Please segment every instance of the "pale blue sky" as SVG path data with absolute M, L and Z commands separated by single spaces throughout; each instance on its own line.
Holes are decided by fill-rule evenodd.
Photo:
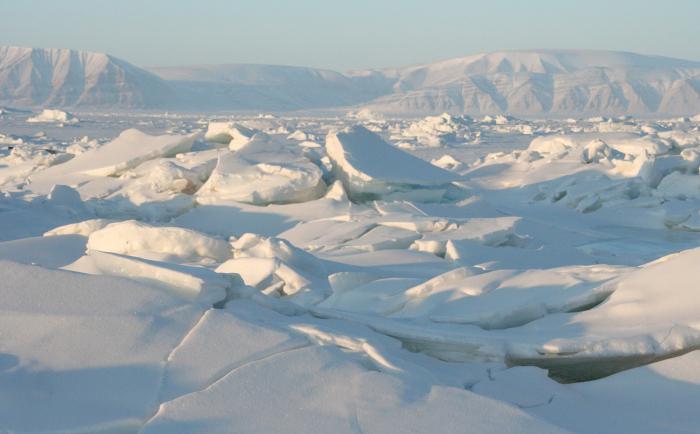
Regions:
M 206 0 L 192 1 L 170 0 L 0 0 L 0 44 L 42 47 L 63 47 L 107 52 L 141 66 L 223 63 L 260 63 L 315 66 L 341 70 L 371 67 L 400 66 L 502 49 L 543 48 L 583 48 L 622 50 L 700 60 L 700 0 L 584 0 L 496 0 L 488 1 L 446 0 L 349 0 L 345 1 L 321 0 L 282 1 L 278 0 Z

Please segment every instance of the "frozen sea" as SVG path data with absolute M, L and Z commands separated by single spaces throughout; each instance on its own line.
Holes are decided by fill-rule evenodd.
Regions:
M 700 118 L 640 119 L 636 118 L 532 119 L 440 115 L 421 118 L 386 118 L 370 112 L 322 115 L 122 112 L 33 112 L 2 109 L 0 119 L 0 433 L 245 433 L 336 432 L 363 433 L 486 432 L 667 433 L 696 432 L 700 422 L 700 287 Z

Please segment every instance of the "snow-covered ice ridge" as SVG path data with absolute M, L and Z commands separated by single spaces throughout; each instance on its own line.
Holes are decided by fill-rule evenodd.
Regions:
M 106 54 L 60 49 L 0 47 L 0 104 L 8 106 L 117 109 L 140 108 L 192 111 L 201 110 L 262 110 L 266 111 L 327 110 L 351 107 L 396 115 L 457 114 L 508 114 L 547 117 L 609 115 L 686 115 L 700 111 L 700 62 L 623 52 L 576 50 L 527 50 L 486 53 L 415 66 L 341 73 L 323 69 L 287 66 L 238 64 L 140 68 Z
M 2 109 L 0 123 L 0 432 L 25 433 L 353 433 L 528 432 L 624 433 L 695 432 L 700 424 L 700 299 L 698 289 L 700 250 L 700 116 L 649 120 L 629 117 L 529 121 L 510 116 L 471 117 L 444 115 L 398 120 L 364 109 L 333 118 L 307 117 L 76 113 L 55 110 L 36 113 Z

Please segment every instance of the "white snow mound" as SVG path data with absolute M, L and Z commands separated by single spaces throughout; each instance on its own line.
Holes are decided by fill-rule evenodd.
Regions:
M 100 230 L 90 233 L 87 245 L 87 249 L 151 258 L 153 253 L 164 255 L 184 261 L 195 261 L 206 259 L 222 262 L 231 257 L 231 250 L 229 245 L 226 241 L 208 236 L 192 230 L 175 227 L 159 227 L 132 220 L 111 224 Z

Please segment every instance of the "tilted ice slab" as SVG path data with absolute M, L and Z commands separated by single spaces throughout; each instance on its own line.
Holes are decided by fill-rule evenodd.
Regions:
M 124 131 L 114 140 L 96 149 L 81 154 L 65 163 L 57 165 L 31 176 L 31 189 L 36 192 L 49 191 L 52 185 L 61 183 L 72 185 L 97 177 L 108 177 L 117 176 L 126 170 L 133 168 L 145 161 L 161 157 L 167 157 L 189 151 L 198 134 L 182 135 L 168 135 L 154 136 L 146 134 L 136 129 L 129 129 Z
M 574 315 L 570 318 L 554 318 L 542 324 L 531 325 L 553 339 L 543 344 L 541 348 L 531 353 L 517 351 L 511 356 L 514 363 L 531 363 L 561 371 L 561 375 L 566 375 L 568 370 L 580 369 L 593 358 L 601 360 L 599 369 L 604 373 L 614 372 L 622 366 L 640 365 L 700 347 L 700 321 L 697 316 L 697 310 L 700 306 L 697 295 L 697 262 L 700 258 L 700 249 L 693 249 L 666 256 L 639 268 L 600 288 L 611 292 L 610 298 L 598 307 Z M 576 338 L 566 338 L 567 334 L 573 335 L 580 334 L 583 329 L 586 335 Z M 561 339 L 553 338 L 561 332 Z M 588 371 L 595 371 L 590 365 Z
M 567 267 L 545 270 L 501 270 L 485 273 L 466 267 L 461 267 L 439 275 L 425 282 L 410 284 L 412 279 L 379 279 L 363 285 L 334 292 L 330 298 L 321 303 L 319 307 L 358 312 L 380 311 L 383 315 L 398 319 L 426 319 L 433 322 L 475 325 L 483 329 L 506 329 L 522 325 L 554 313 L 575 311 L 598 304 L 610 294 L 610 289 L 600 288 L 600 283 L 612 279 L 625 271 L 624 267 L 593 266 L 589 267 Z
M 301 223 L 291 229 L 281 233 L 280 237 L 287 239 L 296 245 L 310 251 L 322 253 L 344 254 L 376 251 L 380 250 L 408 248 L 420 236 L 417 232 L 396 227 L 378 225 L 370 216 L 365 221 L 349 220 L 343 216 L 334 219 L 322 219 Z
M 234 288 L 239 280 L 233 279 L 228 276 L 216 273 L 206 268 L 176 264 L 93 250 L 88 250 L 86 255 L 61 268 L 68 270 L 89 274 L 121 277 L 167 290 L 187 300 L 212 305 L 226 300 L 229 295 L 235 292 Z
M 327 188 L 322 178 L 323 174 L 319 167 L 289 146 L 273 142 L 269 137 L 257 136 L 254 140 L 235 152 L 225 152 L 220 155 L 217 165 L 212 174 L 196 195 L 197 202 L 203 204 L 213 204 L 226 201 L 235 201 L 259 205 L 265 205 L 273 203 L 288 203 L 309 201 L 321 197 Z
M 114 176 L 127 169 L 132 168 L 145 161 L 160 157 L 170 157 L 182 152 L 189 151 L 198 134 L 184 135 L 172 135 L 152 136 L 135 129 L 130 129 L 123 132 L 114 140 L 91 152 L 82 154 L 73 160 L 74 170 L 93 176 Z
M 294 246 L 285 240 L 271 237 L 263 237 L 250 233 L 246 233 L 231 243 L 233 250 L 233 257 L 219 266 L 216 271 L 220 273 L 232 273 L 239 274 L 245 283 L 260 290 L 264 294 L 276 297 L 286 296 L 298 304 L 304 305 L 316 303 L 326 297 L 329 291 L 326 268 L 324 262 L 309 253 Z
M 404 197 L 415 200 L 439 201 L 444 198 L 452 182 L 461 179 L 456 175 L 389 145 L 374 133 L 361 126 L 355 126 L 339 131 L 329 133 L 326 139 L 326 152 L 331 159 L 337 176 L 343 181 L 350 197 L 357 199 L 372 199 L 382 197 Z
M 513 225 L 519 218 L 507 217 L 484 219 L 458 219 L 452 220 L 395 212 L 378 215 L 369 210 L 355 217 L 341 216 L 304 222 L 280 234 L 280 236 L 307 250 L 319 253 L 336 255 L 394 249 L 408 249 L 429 252 L 445 258 L 447 246 L 451 241 L 464 240 L 474 240 L 477 244 L 498 245 L 518 241 L 519 237 L 513 233 Z
M 411 245 L 411 249 L 431 252 L 437 255 L 453 260 L 459 260 L 455 243 L 462 241 L 470 241 L 476 244 L 483 244 L 487 246 L 498 246 L 517 245 L 526 241 L 515 233 L 515 225 L 520 219 L 516 217 L 496 217 L 494 218 L 480 218 L 464 219 L 447 224 L 444 229 L 432 231 L 422 231 L 422 236 Z M 384 224 L 400 224 L 397 222 L 388 222 Z
M 598 266 L 560 267 L 547 270 L 500 270 L 471 276 L 460 268 L 409 289 L 402 296 L 404 303 L 399 311 L 392 315 L 397 318 L 415 318 L 426 317 L 435 322 L 473 324 L 485 329 L 502 329 L 516 327 L 554 313 L 575 311 L 600 303 L 610 294 L 609 290 L 600 287 L 601 282 L 612 279 L 625 271 L 624 267 Z
M 463 142 L 469 140 L 469 129 L 464 125 L 469 121 L 462 118 L 457 118 L 446 113 L 436 116 L 429 116 L 412 123 L 400 133 L 402 137 L 415 139 L 419 145 L 438 147 L 448 143 Z
M 356 273 L 337 273 L 328 277 L 333 284 L 334 293 L 317 305 L 321 308 L 325 308 L 383 315 L 389 315 L 401 309 L 407 301 L 403 295 L 409 289 L 422 283 L 420 279 L 414 278 L 401 278 L 397 277 L 387 278 L 379 278 L 368 273 L 354 272 Z

